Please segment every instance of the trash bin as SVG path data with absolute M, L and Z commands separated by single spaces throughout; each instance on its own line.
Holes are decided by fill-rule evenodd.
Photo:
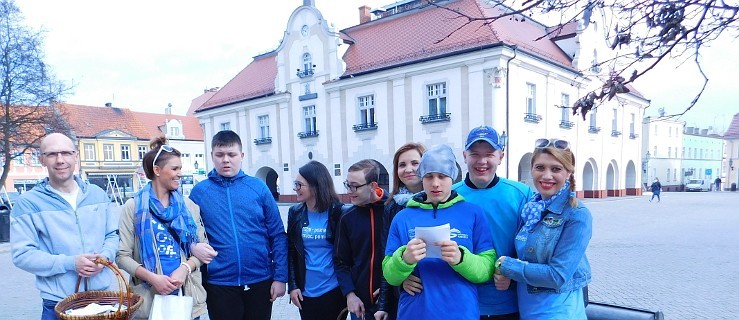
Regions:
M 737 185 L 736 183 L 732 183 L 731 186 L 731 191 L 735 191 L 734 192 L 737 190 Z
M 10 234 L 10 210 L 4 206 L 0 206 L 0 242 L 8 242 Z

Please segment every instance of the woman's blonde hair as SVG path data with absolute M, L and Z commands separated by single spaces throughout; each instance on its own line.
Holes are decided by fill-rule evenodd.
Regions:
M 560 149 L 556 148 L 552 145 L 542 148 L 535 148 L 531 161 L 531 165 L 533 168 L 533 165 L 538 156 L 542 154 L 548 154 L 555 158 L 570 174 L 569 182 L 570 184 L 569 188 L 571 193 L 574 193 L 576 188 L 576 183 L 574 175 L 575 167 L 575 157 L 570 148 Z M 570 196 L 568 193 L 569 198 L 569 202 L 572 207 L 578 207 L 578 202 L 576 196 Z

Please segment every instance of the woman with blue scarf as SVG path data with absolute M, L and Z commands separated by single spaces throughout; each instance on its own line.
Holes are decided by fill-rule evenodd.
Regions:
M 125 203 L 122 209 L 119 228 L 120 242 L 116 263 L 132 276 L 133 290 L 144 298 L 144 302 L 134 317 L 148 319 L 154 294 L 167 295 L 180 293 L 193 298 L 192 318 L 196 319 L 206 313 L 206 293 L 203 287 L 201 274 L 199 269 L 202 263 L 208 263 L 216 253 L 207 243 L 198 206 L 188 199 L 184 198 L 179 190 L 182 173 L 181 155 L 179 151 L 169 146 L 165 137 L 155 137 L 150 144 L 151 150 L 145 154 L 142 160 L 143 169 L 150 182 Z
M 592 218 L 590 212 L 575 196 L 575 181 L 573 173 L 575 168 L 575 159 L 567 141 L 561 140 L 538 139 L 535 144 L 535 148 L 532 158 L 532 177 L 538 193 L 524 207 L 521 217 L 521 227 L 515 239 L 517 258 L 502 256 L 497 260 L 495 270 L 496 288 L 508 288 L 506 281 L 516 280 L 520 319 L 586 319 L 583 289 L 591 279 L 590 267 L 585 252 L 592 235 Z

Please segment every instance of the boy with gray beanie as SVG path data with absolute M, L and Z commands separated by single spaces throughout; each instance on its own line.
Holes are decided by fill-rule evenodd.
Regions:
M 424 286 L 423 294 L 409 295 L 406 291 L 401 292 L 398 308 L 398 319 L 479 319 L 479 313 L 476 283 L 483 283 L 491 278 L 496 255 L 484 212 L 479 206 L 466 202 L 464 198 L 451 189 L 454 177 L 458 174 L 457 164 L 452 149 L 446 145 L 437 145 L 427 150 L 422 156 L 418 171 L 422 179 L 424 192 L 419 193 L 410 200 L 405 209 L 399 212 L 393 220 L 389 232 L 383 264 L 383 273 L 389 284 L 398 286 L 411 274 L 421 278 Z M 415 238 L 415 227 L 434 227 L 449 223 L 451 240 L 428 243 Z M 426 257 L 426 247 L 439 246 L 442 258 Z

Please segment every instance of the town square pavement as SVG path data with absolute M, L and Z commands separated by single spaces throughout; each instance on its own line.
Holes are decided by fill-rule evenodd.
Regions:
M 739 301 L 736 294 L 739 285 L 739 192 L 688 193 L 663 193 L 661 202 L 649 202 L 649 196 L 596 199 L 588 199 L 584 201 L 593 214 L 593 235 L 587 254 L 592 267 L 593 279 L 589 287 L 590 300 L 653 310 L 661 310 L 667 319 L 739 319 Z M 0 247 L 0 319 L 40 319 L 40 299 L 31 275 L 13 266 L 8 243 L 2 243 Z M 276 302 L 273 308 L 273 320 L 300 319 L 297 310 L 284 296 Z M 282 216 L 286 220 L 288 205 L 279 205 Z

